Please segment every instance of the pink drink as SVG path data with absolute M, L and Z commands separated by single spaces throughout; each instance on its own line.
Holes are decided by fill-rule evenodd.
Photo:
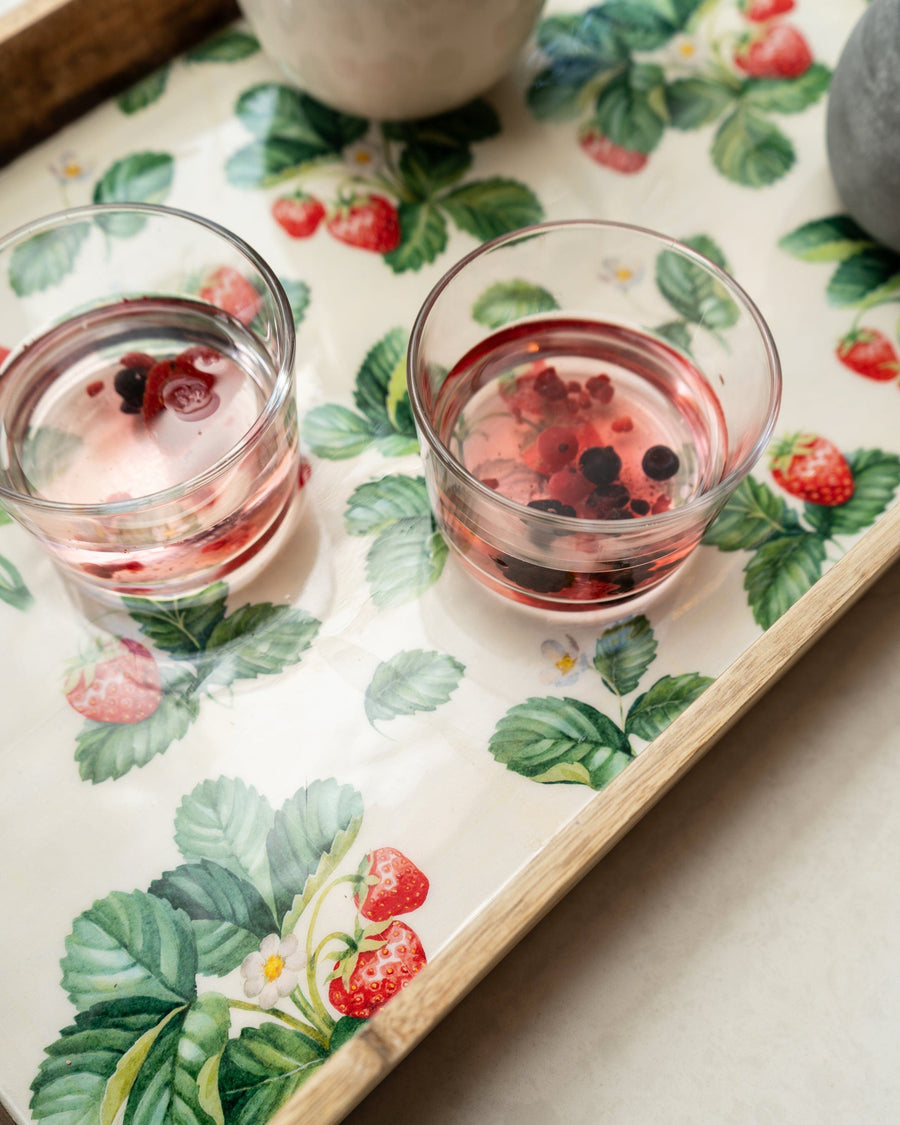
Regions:
M 681 354 L 658 339 L 620 326 L 572 319 L 549 319 L 506 328 L 489 337 L 457 363 L 440 389 L 434 412 L 435 428 L 452 454 L 480 484 L 521 506 L 535 521 L 526 552 L 509 551 L 511 531 L 491 535 L 492 519 L 485 502 L 446 491 L 439 497 L 447 531 L 465 561 L 505 592 L 532 604 L 593 602 L 631 596 L 663 579 L 697 543 L 705 527 L 678 519 L 676 511 L 719 481 L 728 446 L 719 402 L 701 373 Z M 671 525 L 671 533 L 659 532 L 663 522 Z
M 86 577 L 132 593 L 162 581 L 177 590 L 222 576 L 253 555 L 277 530 L 297 486 L 297 446 L 293 404 L 286 403 L 278 424 L 232 453 L 259 421 L 277 375 L 258 338 L 238 319 L 196 301 L 145 298 L 101 307 L 60 324 L 13 355 L 0 380 L 7 422 L 0 454 L 11 482 L 24 494 L 60 505 L 117 505 L 104 513 L 52 508 L 42 535 L 64 564 L 77 567 Z

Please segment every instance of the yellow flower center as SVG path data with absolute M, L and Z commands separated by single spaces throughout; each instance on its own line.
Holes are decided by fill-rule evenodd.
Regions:
M 621 266 L 616 269 L 615 275 L 617 282 L 624 284 L 632 280 L 634 276 L 634 273 L 632 269 L 626 266 Z
M 273 954 L 267 958 L 263 965 L 263 973 L 267 980 L 270 982 L 279 978 L 284 968 L 285 963 L 283 958 L 277 954 Z
M 569 653 L 565 653 L 559 660 L 555 662 L 555 665 L 561 674 L 565 675 L 572 671 L 575 666 L 576 662 Z
M 372 162 L 372 154 L 364 150 L 362 150 L 354 154 L 353 158 L 357 164 L 365 166 Z
M 692 58 L 696 52 L 695 45 L 689 41 L 683 41 L 678 48 L 679 54 L 686 59 Z

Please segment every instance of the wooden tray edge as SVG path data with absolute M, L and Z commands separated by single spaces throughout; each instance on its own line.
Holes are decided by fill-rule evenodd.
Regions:
M 234 0 L 108 0 L 27 0 L 0 20 L 0 167 L 105 99 L 116 94 L 239 14 Z
M 900 550 L 900 506 L 895 506 L 829 571 L 771 627 L 735 660 L 687 711 L 674 721 L 618 778 L 555 836 L 525 869 L 510 880 L 487 906 L 465 924 L 425 969 L 322 1067 L 272 1119 L 270 1125 L 297 1125 L 314 1120 L 319 1125 L 336 1125 L 363 1099 L 718 740 L 894 562 Z

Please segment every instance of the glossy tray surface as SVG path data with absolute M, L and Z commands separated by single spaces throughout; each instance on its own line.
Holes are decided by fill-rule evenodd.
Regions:
M 764 20 L 733 3 L 610 3 L 590 9 L 554 2 L 515 72 L 482 100 L 433 121 L 391 127 L 330 112 L 290 88 L 243 25 L 234 25 L 28 153 L 0 173 L 5 227 L 81 202 L 136 199 L 194 210 L 236 231 L 264 254 L 286 286 L 297 322 L 299 407 L 308 474 L 304 511 L 274 564 L 241 590 L 216 587 L 190 606 L 124 605 L 113 615 L 76 613 L 52 567 L 14 523 L 0 525 L 0 686 L 1 960 L 0 994 L 8 1040 L 0 1060 L 0 1094 L 17 1120 L 110 1120 L 156 1106 L 178 1121 L 264 1122 L 284 1106 L 302 1116 L 307 1081 L 327 1085 L 332 1061 L 387 995 L 380 983 L 357 1004 L 340 954 L 353 945 L 362 964 L 398 944 L 392 966 L 403 980 L 453 962 L 457 998 L 486 966 L 464 935 L 562 839 L 575 841 L 569 878 L 612 840 L 577 834 L 582 817 L 596 824 L 673 721 L 687 721 L 714 684 L 722 699 L 734 667 L 785 614 L 802 615 L 803 599 L 891 511 L 900 479 L 896 353 L 899 262 L 843 215 L 827 170 L 823 133 L 829 75 L 863 4 L 819 5 L 803 0 Z M 844 490 L 839 505 L 761 461 L 675 582 L 629 607 L 557 618 L 500 600 L 477 587 L 448 553 L 430 517 L 404 381 L 405 346 L 417 308 L 437 278 L 480 241 L 536 221 L 586 217 L 621 220 L 670 233 L 726 266 L 760 306 L 780 350 L 786 385 L 775 442 L 795 433 Z M 108 630 L 140 640 L 161 678 L 152 714 L 136 724 L 80 715 L 66 689 L 67 666 Z M 622 284 L 659 285 L 671 308 L 671 336 L 704 318 L 728 339 L 728 297 L 696 290 L 693 276 L 661 277 L 653 261 L 597 262 Z M 511 308 L 540 300 L 540 278 L 514 279 L 476 312 L 500 324 Z M 1 284 L 50 285 L 78 262 L 46 252 Z M 366 900 L 373 862 L 400 864 L 401 893 L 380 907 Z M 506 945 L 535 920 L 503 907 Z M 652 785 L 635 798 L 635 813 L 659 795 Z M 425 1015 L 407 1036 L 408 1047 L 435 1016 Z M 881 535 L 882 566 L 898 540 Z

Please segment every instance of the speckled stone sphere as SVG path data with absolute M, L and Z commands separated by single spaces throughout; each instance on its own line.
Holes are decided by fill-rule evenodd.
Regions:
M 832 175 L 846 211 L 874 238 L 900 253 L 900 0 L 874 0 L 849 36 L 832 78 L 827 114 L 826 141 Z

